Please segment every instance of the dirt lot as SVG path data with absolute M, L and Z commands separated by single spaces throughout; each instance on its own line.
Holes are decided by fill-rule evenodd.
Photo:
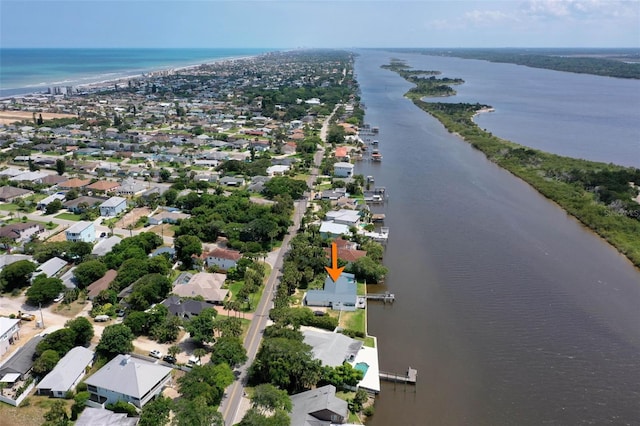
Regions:
M 67 405 L 67 413 L 70 413 L 70 407 L 73 403 L 73 400 L 55 399 L 42 396 L 31 395 L 24 400 L 29 402 L 28 406 L 15 407 L 2 403 L 0 405 L 0 426 L 41 426 L 44 422 L 44 415 L 50 408 L 53 402 L 63 400 Z
M 33 112 L 19 111 L 0 111 L 0 124 L 10 124 L 24 120 L 28 120 L 32 125 L 33 116 Z M 75 115 L 71 114 L 49 113 L 43 112 L 42 115 L 43 119 L 46 120 L 56 118 L 61 118 L 76 117 Z M 36 118 L 39 114 L 41 113 L 36 113 Z
M 125 215 L 121 220 L 117 222 L 116 226 L 119 228 L 125 228 L 130 224 L 135 225 L 138 219 L 143 216 L 148 216 L 151 214 L 151 210 L 145 206 L 140 208 L 135 208 Z

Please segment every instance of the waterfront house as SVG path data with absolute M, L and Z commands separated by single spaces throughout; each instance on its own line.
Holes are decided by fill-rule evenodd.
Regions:
M 357 340 L 340 333 L 309 327 L 302 327 L 301 329 L 305 344 L 311 346 L 314 358 L 320 360 L 323 366 L 337 367 L 347 362 L 354 368 L 360 370 L 363 374 L 363 378 L 359 381 L 354 390 L 361 388 L 374 393 L 379 393 L 381 388 L 380 383 L 378 354 L 376 348 L 364 346 L 362 341 Z
M 346 401 L 335 396 L 336 390 L 335 386 L 331 385 L 321 387 L 290 396 L 293 407 L 290 417 L 292 425 L 301 426 L 326 426 L 345 423 L 348 417 L 348 405 Z
M 325 218 L 326 221 L 331 221 L 338 224 L 343 224 L 349 226 L 357 226 L 360 222 L 361 217 L 359 211 L 346 209 L 343 209 L 335 211 L 330 211 L 326 213 Z
M 171 368 L 149 362 L 128 355 L 118 355 L 94 374 L 85 380 L 90 397 L 86 405 L 96 408 L 100 408 L 107 404 L 121 401 L 132 404 L 138 408 L 142 408 L 147 403 L 160 394 L 165 386 L 171 379 Z
M 348 235 L 351 233 L 348 225 L 336 223 L 328 221 L 322 221 L 319 231 L 322 238 L 325 239 L 333 239 L 340 236 L 344 235 Z
M 69 228 L 65 232 L 67 241 L 80 241 L 92 243 L 95 241 L 96 237 L 95 227 L 93 222 L 88 222 L 82 221 L 75 224 Z
M 103 202 L 99 207 L 100 211 L 100 215 L 104 217 L 116 216 L 127 208 L 127 199 L 120 197 L 116 197 L 114 196 Z
M 84 376 L 87 368 L 92 365 L 94 357 L 93 351 L 84 347 L 76 346 L 70 350 L 61 358 L 52 371 L 47 374 L 38 384 L 36 387 L 38 395 L 44 395 L 56 398 L 64 398 L 69 391 L 72 391 Z
M 304 305 L 314 307 L 328 307 L 334 310 L 355 311 L 357 304 L 357 284 L 353 274 L 342 272 L 335 283 L 330 277 L 325 278 L 324 288 L 321 290 L 310 290 L 306 292 L 303 298 Z
M 337 177 L 352 177 L 353 175 L 354 169 L 354 165 L 350 163 L 344 162 L 338 162 L 334 164 L 334 176 Z

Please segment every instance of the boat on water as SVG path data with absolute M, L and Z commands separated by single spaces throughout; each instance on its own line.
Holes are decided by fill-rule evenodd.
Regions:
M 373 140 L 372 143 L 372 145 L 377 146 L 379 143 L 379 141 L 377 140 Z
M 373 162 L 374 161 L 380 162 L 382 160 L 382 156 L 379 152 L 378 150 L 373 150 L 371 154 L 371 158 Z
M 368 183 L 374 183 L 374 177 L 370 175 L 368 177 L 367 175 L 367 179 L 366 177 Z

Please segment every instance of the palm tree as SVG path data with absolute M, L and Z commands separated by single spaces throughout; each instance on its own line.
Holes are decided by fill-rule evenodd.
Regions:
M 134 228 L 134 224 L 130 223 L 130 224 L 126 226 L 126 229 L 130 231 L 130 237 L 132 237 L 132 231 Z
M 200 362 L 202 357 L 206 355 L 207 352 L 202 348 L 198 348 L 194 350 L 193 354 L 197 357 L 199 362 Z
M 168 354 L 173 357 L 175 358 L 177 354 L 181 352 L 181 348 L 177 345 L 173 345 L 168 348 Z

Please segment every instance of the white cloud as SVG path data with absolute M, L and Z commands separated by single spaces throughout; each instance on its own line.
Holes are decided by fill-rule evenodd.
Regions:
M 529 16 L 560 18 L 597 18 L 638 16 L 640 13 L 640 1 L 636 0 L 628 0 L 624 1 L 612 0 L 528 0 L 523 5 L 522 12 Z
M 517 16 L 512 14 L 497 10 L 473 10 L 465 13 L 464 18 L 466 22 L 481 25 L 490 25 L 502 22 L 518 20 Z

